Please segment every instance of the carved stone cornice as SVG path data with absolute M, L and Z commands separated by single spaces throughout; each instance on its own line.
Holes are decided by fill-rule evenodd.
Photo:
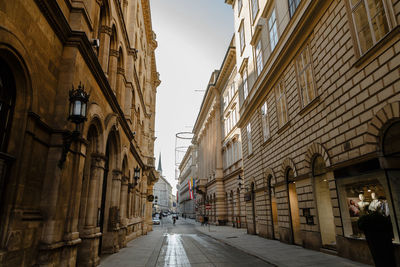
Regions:
M 117 70 L 117 74 L 120 74 L 125 75 L 125 71 L 124 68 L 122 68 L 118 67 Z
M 133 55 L 134 61 L 136 61 L 138 56 L 137 57 L 138 50 L 135 48 L 131 48 L 133 49 L 128 49 L 128 55 Z
M 118 50 L 110 49 L 109 56 L 117 57 L 118 59 L 119 55 L 119 51 Z
M 104 33 L 110 36 L 111 36 L 112 32 L 112 28 L 108 26 L 104 25 L 103 24 L 100 28 L 100 33 Z

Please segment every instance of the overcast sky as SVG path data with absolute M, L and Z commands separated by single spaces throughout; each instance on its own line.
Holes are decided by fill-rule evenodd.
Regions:
M 160 75 L 161 84 L 157 90 L 156 119 L 155 134 L 157 138 L 155 144 L 156 168 L 158 164 L 158 158 L 161 151 L 163 174 L 173 187 L 173 192 L 176 192 L 175 169 L 175 134 L 179 132 L 191 132 L 197 116 L 204 93 L 194 90 L 205 90 L 212 71 L 220 67 L 233 34 L 233 12 L 231 6 L 220 0 L 150 0 L 152 16 L 153 29 L 157 36 L 158 47 L 156 51 L 157 68 Z

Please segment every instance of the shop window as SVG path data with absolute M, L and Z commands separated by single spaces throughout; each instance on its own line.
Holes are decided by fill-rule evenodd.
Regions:
M 359 48 L 360 53 L 363 54 L 369 49 L 389 32 L 389 25 L 388 14 L 386 4 L 384 0 L 350 0 L 350 6 L 354 25 Z
M 7 147 L 9 134 L 12 121 L 12 117 L 15 103 L 15 86 L 14 77 L 11 71 L 6 62 L 0 59 L 0 151 L 5 152 L 7 151 Z
M 397 225 L 393 222 L 395 217 L 393 213 L 392 203 L 390 196 L 388 184 L 384 172 L 377 172 L 370 174 L 348 178 L 342 178 L 337 180 L 340 202 L 341 206 L 344 231 L 345 236 L 355 238 L 364 238 L 364 235 L 358 227 L 357 223 L 360 216 L 376 211 L 380 212 L 385 216 L 390 216 L 392 219 L 392 225 Z M 395 239 L 398 240 L 397 230 L 394 228 Z

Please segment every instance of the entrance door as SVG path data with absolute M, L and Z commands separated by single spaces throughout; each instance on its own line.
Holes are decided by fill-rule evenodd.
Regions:
M 102 187 L 102 194 L 101 201 L 99 227 L 100 225 L 100 233 L 101 231 L 102 235 L 100 238 L 99 243 L 98 253 L 100 256 L 102 249 L 104 231 L 105 209 L 106 201 L 107 181 L 108 180 L 109 164 L 109 155 L 110 157 L 109 149 L 109 144 L 107 144 L 106 149 L 106 158 L 105 165 L 103 182 Z
M 313 162 L 313 174 L 315 183 L 316 199 L 318 215 L 318 219 L 320 227 L 321 237 L 323 246 L 328 248 L 335 249 L 336 243 L 336 238 L 335 227 L 334 222 L 333 209 L 330 196 L 329 181 L 330 176 L 334 174 L 330 173 L 325 173 L 325 163 L 322 156 L 317 156 Z

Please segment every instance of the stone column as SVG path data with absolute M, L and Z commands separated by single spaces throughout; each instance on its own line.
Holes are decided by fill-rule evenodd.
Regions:
M 111 28 L 105 25 L 101 25 L 103 26 L 100 26 L 100 41 L 99 56 L 98 56 L 100 64 L 101 65 L 104 72 L 104 73 L 108 73 L 109 54 L 110 52 L 110 37 L 112 32 Z
M 119 67 L 117 69 L 117 81 L 116 96 L 119 103 L 121 107 L 123 112 L 124 112 L 125 108 L 124 109 L 125 101 L 125 85 L 124 81 L 125 71 L 123 68 Z
M 120 223 L 119 236 L 119 244 L 120 248 L 125 247 L 126 247 L 127 224 L 127 218 L 126 213 L 128 206 L 127 208 L 128 192 L 128 184 L 129 178 L 123 175 L 122 180 L 121 186 L 120 201 L 120 214 L 119 214 L 121 219 Z
M 101 185 L 101 180 L 104 175 L 105 155 L 97 153 L 92 153 L 91 158 L 90 175 L 88 199 L 84 230 L 79 234 L 82 239 L 82 243 L 79 247 L 77 255 L 77 266 L 95 266 L 99 264 L 100 260 L 98 253 L 99 241 L 101 234 L 99 225 L 97 223 L 99 219 L 98 216 L 98 207 L 101 200 L 101 195 L 97 194 Z
M 116 50 L 110 49 L 109 59 L 108 74 L 109 83 L 115 95 L 117 94 L 116 81 L 117 83 L 117 68 L 119 52 Z

